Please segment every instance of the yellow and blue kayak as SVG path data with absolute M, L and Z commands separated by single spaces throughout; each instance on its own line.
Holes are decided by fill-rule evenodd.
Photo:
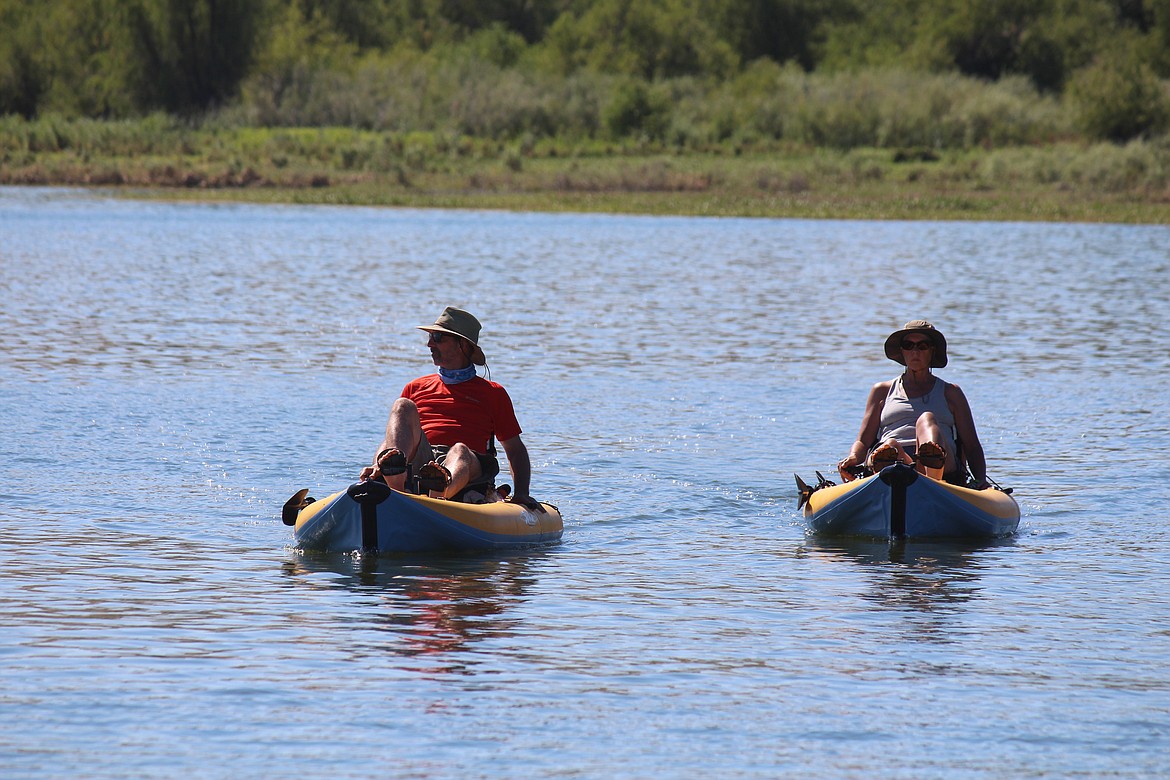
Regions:
M 306 499 L 307 491 L 300 491 L 286 502 L 283 518 L 285 523 L 293 526 L 297 546 L 306 550 L 345 552 L 358 550 L 384 552 L 471 551 L 534 547 L 560 542 L 563 532 L 563 522 L 559 510 L 551 504 L 540 504 L 543 511 L 504 501 L 481 504 L 473 504 L 431 498 L 393 490 L 380 481 L 363 481 L 319 500 Z
M 874 475 L 837 485 L 822 478 L 817 487 L 810 487 L 797 477 L 803 511 L 810 532 L 816 535 L 855 536 L 878 538 L 994 538 L 1010 535 L 1017 530 L 1020 520 L 1020 508 L 1010 492 L 997 487 L 975 490 L 936 480 L 919 473 L 909 465 L 895 463 Z

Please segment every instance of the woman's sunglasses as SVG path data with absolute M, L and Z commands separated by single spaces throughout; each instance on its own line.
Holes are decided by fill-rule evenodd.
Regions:
M 926 340 L 920 341 L 915 341 L 905 340 L 901 342 L 901 349 L 905 351 L 912 351 L 916 350 L 921 351 L 925 351 L 931 349 L 933 345 L 930 341 Z

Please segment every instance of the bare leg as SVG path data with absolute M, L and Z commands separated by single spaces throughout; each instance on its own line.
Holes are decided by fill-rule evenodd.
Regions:
M 422 438 L 422 431 L 418 410 L 414 402 L 403 398 L 398 398 L 391 407 L 384 437 L 376 452 L 379 453 L 387 449 L 396 449 L 403 453 L 408 463 L 412 462 Z M 386 482 L 391 488 L 401 491 L 405 488 L 406 473 L 384 476 Z M 368 467 L 362 471 L 362 479 L 372 475 L 373 469 Z
M 925 456 L 937 447 L 937 451 L 945 453 L 945 462 L 942 468 L 928 468 L 921 463 L 917 464 L 917 468 L 920 472 L 934 479 L 941 479 L 943 474 L 955 470 L 955 454 L 948 451 L 945 442 L 945 438 L 935 416 L 930 412 L 926 412 L 918 418 L 916 425 L 916 439 L 918 452 Z M 932 445 L 927 447 L 923 453 L 923 445 Z
M 467 485 L 480 477 L 483 473 L 478 459 L 470 448 L 460 443 L 452 446 L 449 450 L 443 464 L 448 470 L 451 476 L 447 489 L 443 493 L 442 498 L 449 498 L 455 495 Z

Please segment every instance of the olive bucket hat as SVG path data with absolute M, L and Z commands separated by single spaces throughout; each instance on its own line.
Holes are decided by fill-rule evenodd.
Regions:
M 481 323 L 472 315 L 466 311 L 449 306 L 444 309 L 433 325 L 417 326 L 428 333 L 442 333 L 459 337 L 469 341 L 474 347 L 471 359 L 474 364 L 482 366 L 486 364 L 486 359 L 482 350 L 478 345 L 478 340 L 481 329 Z
M 938 368 L 945 367 L 948 361 L 947 354 L 947 344 L 944 335 L 929 322 L 925 320 L 912 320 L 904 325 L 902 329 L 895 331 L 886 339 L 884 347 L 886 356 L 890 359 L 905 366 L 905 359 L 902 353 L 901 342 L 906 335 L 913 333 L 921 334 L 929 338 L 933 345 L 930 367 Z

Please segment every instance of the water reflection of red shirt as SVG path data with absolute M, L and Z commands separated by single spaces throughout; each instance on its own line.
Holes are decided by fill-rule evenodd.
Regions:
M 494 434 L 499 441 L 506 441 L 522 433 L 509 395 L 501 385 L 478 376 L 468 381 L 452 385 L 444 384 L 437 373 L 411 381 L 402 391 L 402 397 L 413 401 L 418 408 L 422 427 L 430 443 L 445 446 L 463 443 L 478 452 L 486 452 L 490 436 Z

